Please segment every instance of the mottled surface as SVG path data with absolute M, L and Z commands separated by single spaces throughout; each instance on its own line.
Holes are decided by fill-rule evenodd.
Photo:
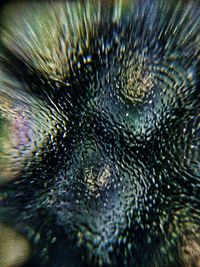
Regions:
M 27 266 L 70 267 L 161 267 L 200 267 L 200 64 L 200 1 L 142 0 L 113 0 L 111 1 L 96 1 L 16 2 L 5 5 L 0 14 L 0 195 L 0 220 L 3 226 L 0 230 L 0 236 L 4 234 L 5 229 L 18 232 L 28 251 L 30 243 L 31 253 Z M 2 252 L 7 248 L 0 237 Z

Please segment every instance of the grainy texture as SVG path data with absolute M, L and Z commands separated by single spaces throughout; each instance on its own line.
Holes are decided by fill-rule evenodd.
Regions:
M 200 267 L 200 82 L 200 1 L 142 0 L 113 0 L 109 1 L 51 1 L 37 2 L 29 1 L 9 2 L 1 11 L 0 28 L 0 196 L 1 202 L 0 219 L 5 228 L 8 225 L 27 239 L 31 247 L 31 255 L 26 266 L 101 267 L 189 267 Z

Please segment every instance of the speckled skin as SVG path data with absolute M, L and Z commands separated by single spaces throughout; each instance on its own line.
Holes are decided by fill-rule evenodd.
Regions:
M 0 110 L 7 133 L 2 140 L 12 145 L 5 146 L 1 157 L 7 160 L 10 171 L 5 174 L 4 163 L 0 163 L 3 170 L 0 174 L 2 178 L 1 189 L 2 206 L 0 214 L 0 220 L 22 234 L 30 241 L 32 253 L 27 266 L 100 267 L 187 267 L 200 267 L 200 238 L 199 234 L 200 218 L 199 208 L 200 184 L 200 100 L 199 86 L 200 68 L 200 7 L 198 1 L 173 1 L 157 0 L 127 1 L 114 0 L 110 1 L 75 1 L 37 4 L 37 2 L 23 3 L 10 4 L 3 9 L 1 22 L 0 45 L 0 93 L 1 99 Z M 18 141 L 13 142 L 13 134 Z

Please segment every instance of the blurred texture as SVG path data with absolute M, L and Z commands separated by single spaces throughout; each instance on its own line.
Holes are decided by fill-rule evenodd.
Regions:
M 26 262 L 29 256 L 30 252 L 30 250 L 28 242 L 24 238 L 8 227 L 2 224 L 0 226 L 0 266 L 3 267 L 13 267 L 22 266 L 23 263 Z
M 1 6 L 0 15 L 0 266 L 5 267 L 27 266 L 50 267 L 161 267 L 200 267 L 200 5 L 199 1 L 169 0 L 96 0 L 80 1 L 10 1 Z

